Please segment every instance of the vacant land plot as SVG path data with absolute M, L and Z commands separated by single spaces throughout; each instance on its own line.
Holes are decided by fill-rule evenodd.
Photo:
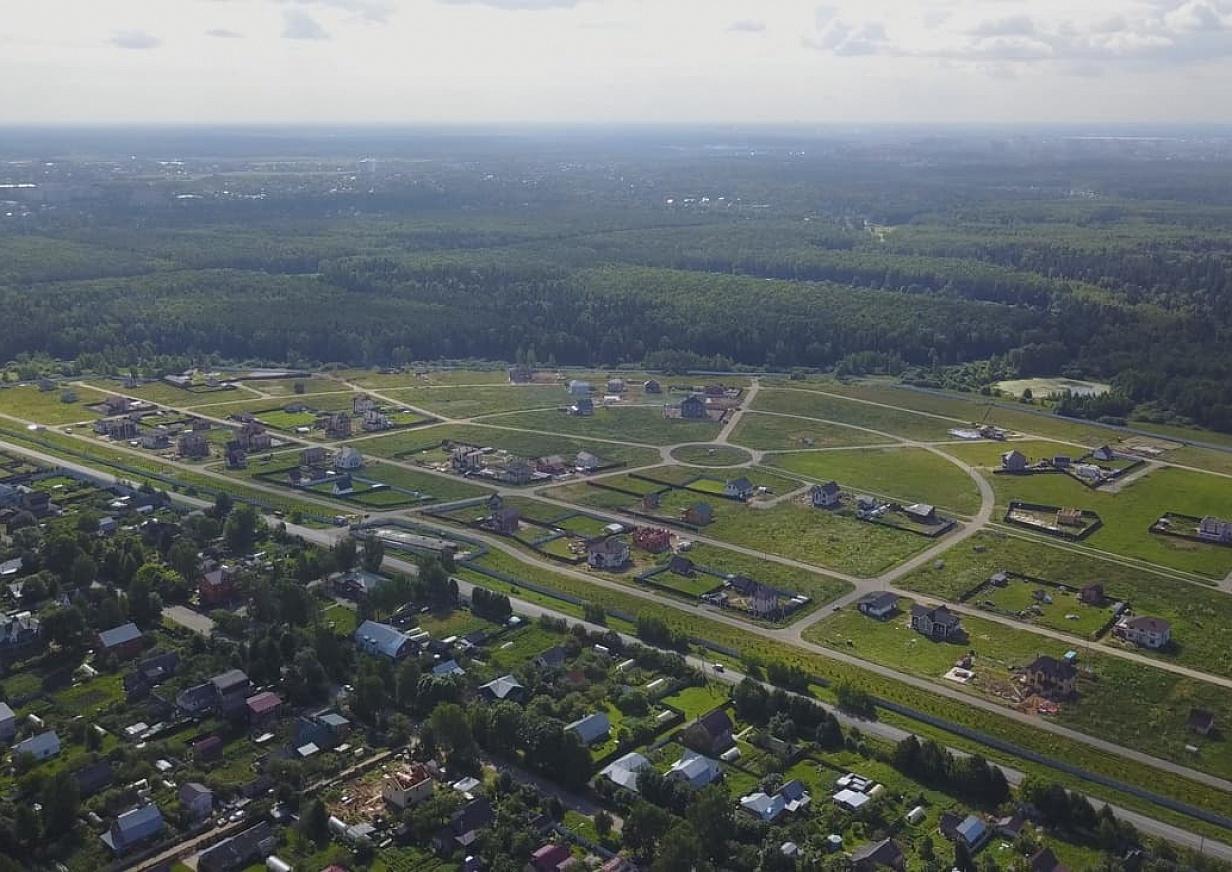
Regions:
M 952 422 L 891 408 L 841 398 L 807 390 L 793 390 L 763 389 L 754 400 L 754 408 L 761 411 L 774 412 L 849 424 L 904 438 L 923 440 L 942 440 L 948 438 L 948 430 L 954 426 Z
M 57 425 L 90 420 L 97 417 L 97 413 L 86 407 L 104 400 L 106 395 L 90 388 L 78 387 L 57 388 L 50 391 L 42 391 L 36 386 L 19 386 L 0 389 L 0 413 L 28 421 L 49 425 Z M 62 398 L 65 390 L 70 390 L 77 396 L 75 401 L 65 403 Z
M 556 411 L 525 412 L 502 415 L 484 419 L 484 423 L 516 428 L 638 443 L 648 445 L 668 445 L 673 443 L 706 441 L 717 436 L 721 426 L 714 422 L 666 418 L 659 409 L 643 407 L 596 407 L 594 416 L 575 416 Z
M 550 408 L 567 405 L 570 401 L 563 387 L 559 385 L 494 385 L 489 386 L 437 387 L 407 388 L 382 391 L 383 395 L 411 406 L 428 410 L 443 417 L 463 418 L 524 410 Z
M 661 455 L 654 449 L 610 443 L 598 443 L 559 435 L 521 432 L 514 430 L 476 425 L 440 425 L 358 441 L 354 445 L 365 454 L 413 460 L 423 459 L 413 455 L 436 448 L 445 440 L 472 445 L 499 448 L 524 457 L 538 457 L 555 454 L 572 459 L 579 451 L 587 451 L 610 463 L 626 463 L 631 466 L 644 466 L 656 462 Z M 429 459 L 444 460 L 444 454 Z M 489 419 L 497 422 L 502 418 Z
M 965 514 L 973 514 L 980 506 L 979 491 L 969 475 L 955 464 L 925 449 L 917 448 L 871 449 L 829 452 L 805 452 L 768 455 L 765 461 L 769 464 L 820 481 L 834 480 L 849 490 L 869 491 L 905 502 L 924 502 Z
M 351 389 L 339 382 L 327 377 L 312 375 L 306 377 L 267 379 L 253 379 L 240 382 L 241 386 L 248 388 L 259 393 L 274 397 L 285 397 L 335 391 L 347 391 Z
M 1061 583 L 1076 590 L 1089 584 L 1101 583 L 1109 600 L 1131 602 L 1137 614 L 1159 616 L 1171 621 L 1175 646 L 1167 652 L 1152 652 L 1143 648 L 1142 653 L 1225 676 L 1232 676 L 1232 649 L 1224 641 L 1232 631 L 1232 596 L 1188 582 L 1173 579 L 1014 535 L 985 531 L 947 551 L 940 562 L 924 566 L 896 582 L 898 586 L 954 601 L 998 571 L 1017 572 Z M 1036 622 L 1065 632 L 1073 629 L 1061 615 L 1062 624 L 1042 617 Z
M 1000 505 L 1004 507 L 1013 499 L 1049 505 L 1074 506 L 1096 511 L 1105 524 L 1083 542 L 1087 546 L 1203 575 L 1215 579 L 1223 579 L 1232 569 L 1232 548 L 1146 532 L 1152 523 L 1167 511 L 1199 516 L 1210 514 L 1232 519 L 1232 490 L 1227 479 L 1203 473 L 1163 467 L 1129 483 L 1117 493 L 1089 489 L 1068 475 L 1046 474 L 1028 476 L 990 475 Z
M 752 455 L 743 449 L 732 446 L 705 444 L 685 445 L 672 449 L 671 456 L 676 460 L 682 463 L 704 466 L 732 466 L 746 463 L 752 460 Z
M 854 446 L 889 442 L 894 440 L 863 430 L 799 418 L 746 411 L 730 435 L 730 441 L 758 450 L 784 450 Z
M 889 568 L 925 547 L 930 542 L 926 538 L 890 528 L 860 521 L 844 514 L 814 509 L 789 500 L 767 509 L 733 505 L 730 512 L 716 514 L 716 521 L 703 529 L 702 535 L 730 543 L 836 570 L 862 576 L 872 576 Z

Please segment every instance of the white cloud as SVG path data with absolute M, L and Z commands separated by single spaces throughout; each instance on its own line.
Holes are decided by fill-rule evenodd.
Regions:
M 536 11 L 554 9 L 564 9 L 576 7 L 585 0 L 438 0 L 438 2 L 448 5 L 481 5 L 511 11 Z
M 115 32 L 110 40 L 111 44 L 120 48 L 134 50 L 147 50 L 159 47 L 162 43 L 159 38 L 140 29 L 128 29 Z
M 745 19 L 736 21 L 729 25 L 727 29 L 729 32 L 748 33 L 764 33 L 766 30 L 766 25 L 764 21 L 752 19 Z
M 282 36 L 287 39 L 312 41 L 313 40 L 329 40 L 329 34 L 315 19 L 300 9 L 289 9 L 284 14 L 284 24 Z
M 243 34 L 236 31 L 224 28 L 212 28 L 205 31 L 206 35 L 214 38 L 233 39 L 243 38 Z
M 280 0 L 280 2 L 288 2 L 303 6 L 314 6 L 327 7 L 350 13 L 353 17 L 366 21 L 376 23 L 387 23 L 394 10 L 393 4 L 384 0 Z

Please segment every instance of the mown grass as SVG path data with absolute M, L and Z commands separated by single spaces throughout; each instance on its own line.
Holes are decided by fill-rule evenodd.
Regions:
M 962 514 L 974 514 L 980 507 L 979 491 L 969 475 L 953 463 L 925 449 L 915 448 L 869 449 L 768 455 L 766 464 L 822 482 L 834 480 L 850 491 L 875 493 L 905 502 L 924 502 Z
M 942 440 L 949 438 L 948 431 L 955 423 L 901 410 L 863 403 L 802 389 L 761 389 L 754 401 L 753 408 L 760 411 L 774 412 L 830 421 L 861 427 L 898 437 L 920 440 Z
M 99 414 L 87 407 L 105 400 L 106 394 L 85 387 L 59 386 L 45 393 L 35 386 L 0 387 L 0 413 L 28 421 L 48 425 L 59 425 L 95 419 Z M 62 393 L 69 389 L 78 396 L 76 402 L 66 403 L 61 401 Z
M 704 466 L 732 466 L 749 462 L 752 458 L 751 454 L 743 449 L 733 446 L 709 444 L 681 445 L 671 451 L 672 458 L 682 463 Z
M 854 446 L 881 443 L 892 441 L 882 436 L 854 428 L 796 417 L 789 417 L 746 411 L 729 436 L 731 442 L 754 449 L 765 450 L 784 450 Z

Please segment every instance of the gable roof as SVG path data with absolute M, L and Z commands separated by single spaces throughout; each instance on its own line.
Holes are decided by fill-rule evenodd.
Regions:
M 746 477 L 740 477 L 726 482 L 726 487 L 740 491 L 753 490 L 753 483 Z
M 698 718 L 696 723 L 713 738 L 718 738 L 730 734 L 734 725 L 724 709 L 717 708 Z
M 1164 633 L 1170 631 L 1170 624 L 1167 620 L 1153 616 L 1137 616 L 1129 619 L 1125 622 L 1127 626 L 1142 632 L 1157 633 Z
M 54 754 L 59 752 L 60 746 L 60 741 L 55 730 L 50 730 L 45 732 L 32 736 L 13 746 L 13 754 L 28 753 L 37 757 L 49 753 Z
M 575 732 L 584 745 L 589 745 L 610 734 L 610 720 L 605 712 L 596 712 L 579 719 L 566 726 L 565 730 Z
M 898 601 L 898 596 L 892 592 L 888 591 L 873 591 L 866 594 L 858 600 L 858 605 L 865 606 L 874 610 L 886 608 L 892 608 L 896 606 Z
M 960 618 L 944 605 L 933 608 L 919 604 L 914 604 L 911 609 L 912 618 L 923 617 L 929 617 L 933 623 L 951 627 L 956 626 L 960 623 Z
M 525 689 L 512 674 L 507 674 L 480 686 L 480 691 L 485 691 L 494 698 L 498 700 L 503 700 L 520 691 Z
M 239 669 L 231 669 L 211 678 L 210 682 L 219 694 L 224 695 L 232 692 L 242 686 L 246 688 L 249 684 L 249 679 L 245 672 Z
M 282 699 L 275 693 L 271 691 L 266 691 L 250 697 L 246 700 L 247 706 L 252 713 L 258 715 L 263 715 L 273 711 L 279 707 L 282 703 Z
M 254 826 L 220 842 L 200 853 L 199 865 L 203 863 L 205 868 L 216 869 L 234 869 L 243 866 L 261 852 L 261 844 L 272 837 L 269 822 L 262 821 Z
M 718 778 L 720 774 L 720 768 L 717 762 L 709 758 L 688 750 L 668 770 L 668 775 L 681 777 L 691 785 L 701 787 L 708 785 Z
M 1027 668 L 1028 672 L 1041 672 L 1048 680 L 1057 681 L 1067 681 L 1077 676 L 1077 669 L 1069 662 L 1046 655 L 1039 655 Z
M 637 792 L 637 782 L 640 772 L 650 766 L 650 761 L 642 754 L 635 752 L 630 752 L 610 764 L 599 772 L 601 776 L 626 789 Z
M 109 649 L 128 642 L 141 638 L 142 633 L 135 623 L 129 622 L 122 625 L 100 632 L 98 637 L 100 642 L 104 647 Z
M 1032 872 L 1068 872 L 1068 870 L 1057 858 L 1050 848 L 1046 847 L 1040 850 L 1030 858 L 1029 862 Z
M 410 637 L 395 627 L 369 620 L 365 620 L 355 631 L 354 638 L 362 649 L 370 653 L 377 653 L 392 658 L 396 658 L 406 644 L 410 642 Z
M 162 831 L 164 827 L 164 820 L 157 805 L 152 803 L 148 805 L 138 807 L 118 815 L 112 827 L 102 838 L 113 850 L 122 851 L 130 845 L 151 837 Z
M 865 862 L 879 865 L 895 865 L 903 856 L 901 849 L 894 840 L 888 838 L 879 842 L 873 843 L 866 843 L 852 853 L 852 862 L 857 863 Z

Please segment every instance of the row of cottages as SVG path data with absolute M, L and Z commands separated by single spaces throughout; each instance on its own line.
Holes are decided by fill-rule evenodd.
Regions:
M 810 502 L 816 508 L 833 508 L 841 505 L 841 490 L 835 481 L 830 481 L 826 483 L 814 485 L 810 490 Z
M 959 617 L 944 605 L 931 608 L 925 605 L 913 604 L 911 611 L 910 624 L 913 630 L 935 641 L 943 642 L 962 637 L 963 631 Z
M 1232 521 L 1225 520 L 1214 516 L 1207 516 L 1201 519 L 1197 531 L 1198 537 L 1203 540 L 1222 544 L 1232 544 Z
M 630 560 L 630 546 L 622 537 L 612 536 L 596 542 L 592 542 L 587 545 L 587 561 L 590 566 L 597 569 L 618 569 L 625 566 Z
M 1140 647 L 1156 650 L 1164 648 L 1171 643 L 1171 626 L 1167 620 L 1153 616 L 1125 617 L 1116 624 L 1114 631 L 1117 636 Z

